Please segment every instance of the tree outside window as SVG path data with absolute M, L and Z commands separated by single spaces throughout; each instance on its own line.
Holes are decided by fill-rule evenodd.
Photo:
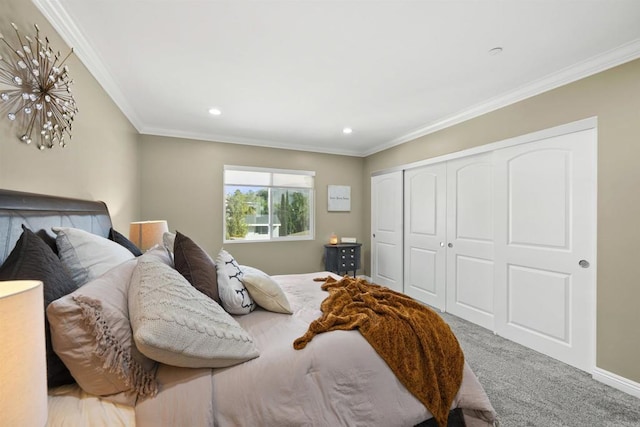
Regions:
M 294 171 L 269 170 L 254 168 L 238 168 L 225 165 L 225 242 L 240 241 L 291 240 L 313 239 L 313 174 L 303 171 L 299 174 Z M 273 185 L 279 183 L 283 186 Z

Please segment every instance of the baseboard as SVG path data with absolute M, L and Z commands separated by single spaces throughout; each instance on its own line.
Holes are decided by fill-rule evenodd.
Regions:
M 640 383 L 638 383 L 605 370 L 598 368 L 594 368 L 592 375 L 594 379 L 626 393 L 638 398 L 640 398 Z

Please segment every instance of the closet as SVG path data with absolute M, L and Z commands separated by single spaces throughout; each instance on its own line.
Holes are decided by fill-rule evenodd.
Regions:
M 400 220 L 391 218 L 390 207 L 386 206 L 385 223 L 402 225 L 401 244 L 394 247 L 396 260 L 392 261 L 381 247 L 391 250 L 391 246 L 378 242 L 379 231 L 374 231 L 374 217 L 379 218 L 380 200 L 389 200 L 380 187 L 376 187 L 378 206 L 374 204 L 374 181 L 385 182 L 387 173 L 372 177 L 372 256 L 373 271 L 381 271 L 377 264 L 390 272 L 390 265 L 397 265 L 395 287 L 418 300 L 487 328 L 503 336 L 589 372 L 594 366 L 595 331 L 596 149 L 596 119 L 588 119 L 402 168 L 401 185 L 403 199 Z
M 402 268 L 403 250 L 402 246 L 403 236 L 403 224 L 402 220 L 403 204 L 402 192 L 403 180 L 403 171 L 395 171 L 372 177 L 371 186 L 371 202 L 372 210 L 371 214 L 372 234 L 371 244 L 372 278 L 373 282 L 397 291 L 403 292 Z

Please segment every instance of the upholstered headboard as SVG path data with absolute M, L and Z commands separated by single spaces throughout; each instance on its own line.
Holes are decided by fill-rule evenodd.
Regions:
M 14 247 L 16 242 L 21 237 L 23 224 L 35 232 L 39 232 L 54 236 L 50 227 L 57 226 L 79 228 L 107 238 L 112 225 L 107 206 L 102 202 L 76 199 L 6 190 L 0 189 L 0 264 L 2 264 Z

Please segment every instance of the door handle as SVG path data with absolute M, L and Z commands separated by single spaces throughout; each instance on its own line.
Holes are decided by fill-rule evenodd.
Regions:
M 448 243 L 447 245 L 450 249 L 451 247 L 452 249 L 453 245 L 452 243 Z
M 373 236 L 374 239 L 376 236 L 374 232 L 372 236 Z
M 589 268 L 590 264 L 588 261 L 583 259 L 584 260 L 580 260 L 578 264 L 579 264 L 580 267 L 585 268 Z

